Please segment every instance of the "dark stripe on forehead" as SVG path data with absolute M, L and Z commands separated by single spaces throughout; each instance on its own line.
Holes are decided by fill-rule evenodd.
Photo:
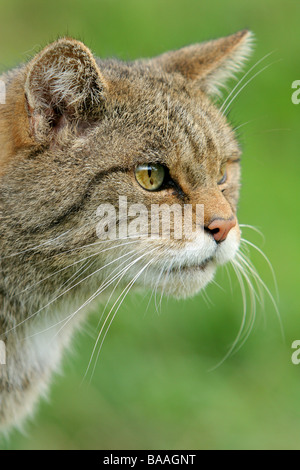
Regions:
M 179 104 L 177 104 L 173 107 L 169 105 L 169 120 L 179 127 L 187 138 L 193 151 L 196 162 L 201 162 L 206 158 L 212 158 L 210 157 L 220 158 L 221 149 L 219 144 L 222 140 L 222 135 L 217 134 L 222 130 L 216 127 L 216 123 L 211 115 L 207 111 L 197 110 L 195 114 L 192 109 L 191 112 Z M 178 138 L 178 132 L 176 136 Z
M 205 152 L 206 142 L 197 137 L 195 127 L 193 123 L 194 119 L 185 119 L 189 117 L 186 112 L 185 108 L 179 108 L 179 110 L 177 106 L 177 110 L 169 110 L 169 120 L 178 127 L 187 139 L 189 143 L 193 153 L 196 162 L 200 162 L 200 158 Z M 176 138 L 180 137 L 180 135 L 176 130 Z M 183 112 L 177 112 L 181 110 Z

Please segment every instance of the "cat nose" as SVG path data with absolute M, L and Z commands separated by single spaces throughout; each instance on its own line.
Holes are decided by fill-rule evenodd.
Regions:
M 211 221 L 209 225 L 207 226 L 207 230 L 212 234 L 216 242 L 218 242 L 218 243 L 223 241 L 227 238 L 228 234 L 232 228 L 236 225 L 236 218 L 234 217 L 229 218 L 231 219 L 225 219 L 217 218 Z

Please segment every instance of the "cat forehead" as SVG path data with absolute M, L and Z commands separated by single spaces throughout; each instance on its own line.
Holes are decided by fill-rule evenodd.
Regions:
M 105 125 L 111 125 L 119 131 L 115 135 L 125 135 L 126 139 L 133 143 L 138 138 L 138 146 L 144 148 L 146 153 L 153 150 L 149 158 L 153 158 L 156 150 L 166 149 L 167 154 L 171 147 L 176 147 L 179 154 L 184 154 L 184 151 L 191 147 L 199 159 L 208 154 L 213 155 L 217 158 L 227 157 L 232 153 L 239 154 L 239 148 L 230 126 L 225 118 L 211 102 L 205 94 L 191 85 L 179 75 L 168 74 L 140 63 L 131 65 L 109 61 L 108 63 L 100 62 L 101 67 L 110 84 L 110 92 L 106 105 L 108 113 Z
M 170 101 L 192 106 L 195 99 L 201 99 L 208 107 L 210 102 L 204 93 L 198 88 L 179 74 L 168 73 L 159 67 L 149 66 L 147 62 L 139 61 L 128 63 L 113 61 L 99 61 L 98 59 L 97 63 L 108 83 L 108 89 L 107 98 L 112 100 L 116 99 L 121 103 L 126 103 L 133 108 L 140 102 L 155 114 L 155 108 L 160 107 L 156 112 L 160 112 L 164 109 L 168 109 Z

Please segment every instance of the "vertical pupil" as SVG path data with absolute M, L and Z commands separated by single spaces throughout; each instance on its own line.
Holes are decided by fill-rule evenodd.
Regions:
M 152 168 L 150 167 L 148 167 L 148 175 L 150 184 L 153 186 L 154 182 L 152 176 L 151 178 L 152 174 Z

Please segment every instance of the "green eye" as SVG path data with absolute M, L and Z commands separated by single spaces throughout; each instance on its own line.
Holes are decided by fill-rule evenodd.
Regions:
M 159 189 L 162 185 L 164 181 L 165 175 L 165 169 L 162 165 L 158 164 L 144 164 L 138 166 L 135 170 L 135 176 L 137 181 L 142 188 L 149 191 L 155 191 Z
M 220 185 L 226 182 L 227 178 L 227 165 L 226 163 L 221 166 L 221 167 L 219 175 L 218 185 Z

